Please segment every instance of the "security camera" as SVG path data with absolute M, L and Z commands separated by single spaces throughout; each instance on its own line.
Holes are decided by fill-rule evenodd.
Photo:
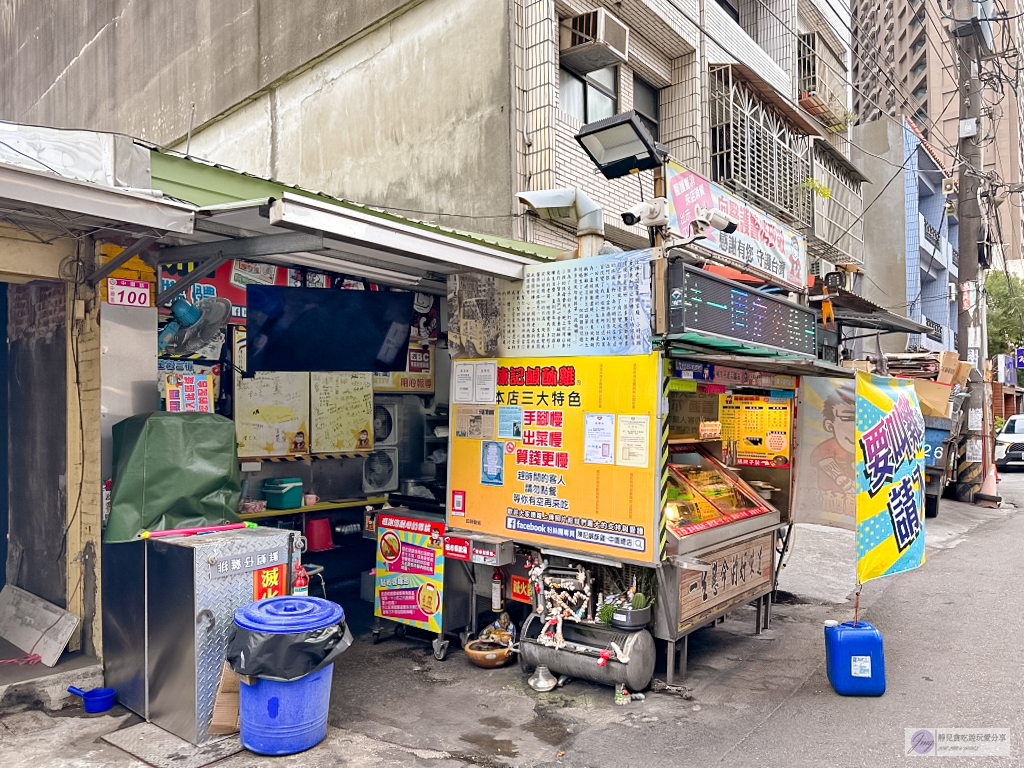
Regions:
M 629 227 L 639 224 L 646 227 L 654 227 L 667 226 L 669 222 L 667 198 L 659 197 L 638 204 L 621 214 L 622 222 Z
M 731 234 L 735 232 L 739 223 L 737 219 L 716 208 L 712 209 L 706 208 L 698 205 L 694 207 L 694 218 L 693 222 L 700 233 L 707 228 L 713 228 L 727 234 Z

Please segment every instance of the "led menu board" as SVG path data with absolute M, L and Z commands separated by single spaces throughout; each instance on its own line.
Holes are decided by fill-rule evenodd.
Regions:
M 816 315 L 814 311 L 789 301 L 751 288 L 676 261 L 670 269 L 670 335 L 690 334 L 736 340 L 816 358 Z

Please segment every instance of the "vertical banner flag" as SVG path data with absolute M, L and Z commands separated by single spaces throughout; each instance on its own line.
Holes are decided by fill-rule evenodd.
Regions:
M 856 385 L 857 573 L 858 583 L 919 567 L 925 560 L 924 533 L 924 422 L 912 380 L 891 379 L 858 372 Z

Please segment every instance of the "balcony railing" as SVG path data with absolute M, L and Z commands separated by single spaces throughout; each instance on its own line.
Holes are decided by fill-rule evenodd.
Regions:
M 940 235 L 937 229 L 936 229 L 925 220 L 923 222 L 925 238 L 934 248 L 938 249 L 940 246 Z
M 923 319 L 925 324 L 929 327 L 930 331 L 926 334 L 928 338 L 939 343 L 943 343 L 943 325 L 928 318 L 924 317 Z

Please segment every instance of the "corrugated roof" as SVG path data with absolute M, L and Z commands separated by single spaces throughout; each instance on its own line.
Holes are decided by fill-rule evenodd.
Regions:
M 140 141 L 151 150 L 153 161 L 152 171 L 154 187 L 158 187 L 166 194 L 203 206 L 235 201 L 278 196 L 284 189 L 321 199 L 346 208 L 358 210 L 403 224 L 542 261 L 553 261 L 561 251 L 551 247 L 475 232 L 452 228 L 404 216 L 380 207 L 343 199 L 320 191 L 310 190 L 271 178 L 263 177 Z M 209 173 L 224 174 L 224 176 L 201 178 Z

